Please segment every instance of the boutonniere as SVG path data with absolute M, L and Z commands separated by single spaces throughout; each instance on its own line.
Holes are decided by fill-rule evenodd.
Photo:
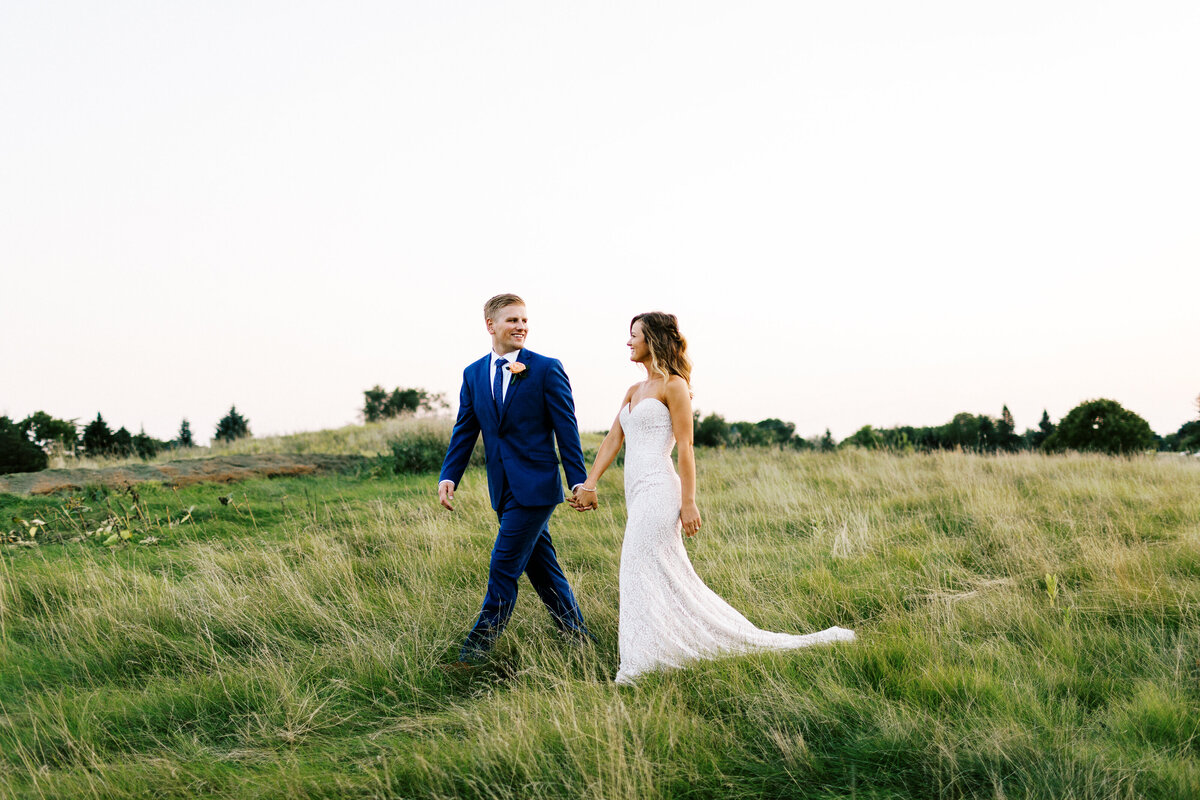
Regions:
M 526 369 L 526 365 L 518 361 L 513 363 L 508 367 L 513 380 L 516 380 Z

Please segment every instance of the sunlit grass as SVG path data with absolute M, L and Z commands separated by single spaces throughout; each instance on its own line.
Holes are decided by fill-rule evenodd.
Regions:
M 837 454 L 731 450 L 700 453 L 700 503 L 707 525 L 688 548 L 701 577 L 761 627 L 797 633 L 841 624 L 860 633 L 857 644 L 716 660 L 617 689 L 617 569 L 624 518 L 619 469 L 603 479 L 600 511 L 582 516 L 563 507 L 552 522 L 555 543 L 598 643 L 582 651 L 560 640 L 528 584 L 490 666 L 470 678 L 442 672 L 479 608 L 495 526 L 481 469 L 468 472 L 453 516 L 435 505 L 434 476 L 289 478 L 228 486 L 144 487 L 136 510 L 129 495 L 89 496 L 84 520 L 123 513 L 136 535 L 111 547 L 73 532 L 57 498 L 0 497 L 0 512 L 49 522 L 43 545 L 0 549 L 0 797 L 652 797 L 1187 797 L 1200 795 L 1200 467 L 1191 462 L 1093 457 Z M 313 436 L 313 447 L 334 447 L 337 431 Z

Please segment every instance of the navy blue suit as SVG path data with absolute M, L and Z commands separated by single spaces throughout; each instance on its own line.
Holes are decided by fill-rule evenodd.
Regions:
M 464 369 L 458 414 L 439 479 L 459 485 L 480 432 L 483 436 L 490 499 L 501 523 L 490 561 L 488 588 L 479 617 L 463 646 L 460 659 L 474 661 L 488 651 L 510 617 L 517 595 L 517 581 L 524 572 L 561 630 L 589 636 L 572 591 L 558 563 L 548 529 L 549 518 L 564 496 L 555 441 L 570 486 L 585 482 L 586 476 L 570 384 L 560 361 L 522 349 L 516 358 L 526 369 L 512 376 L 501 408 L 493 399 L 490 377 L 490 354 Z

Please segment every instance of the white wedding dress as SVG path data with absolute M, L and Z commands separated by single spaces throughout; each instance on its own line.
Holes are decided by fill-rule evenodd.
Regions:
M 619 578 L 619 637 L 620 667 L 614 682 L 628 685 L 646 671 L 683 666 L 687 662 L 728 654 L 800 648 L 811 645 L 856 639 L 853 631 L 835 626 L 806 636 L 763 631 L 759 629 L 705 585 L 693 568 L 683 544 L 680 519 L 681 485 L 670 455 L 675 443 L 668 408 L 655 398 L 646 398 L 631 409 L 625 406 L 618 415 L 626 440 L 624 475 L 628 517 L 621 555 Z

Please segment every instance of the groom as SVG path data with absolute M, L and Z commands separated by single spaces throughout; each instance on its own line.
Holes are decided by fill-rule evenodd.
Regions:
M 576 490 L 587 479 L 570 386 L 560 361 L 523 349 L 529 326 L 524 301 L 514 294 L 502 294 L 488 300 L 484 308 L 485 323 L 492 340 L 492 352 L 464 369 L 458 414 L 440 476 L 438 491 L 441 504 L 452 511 L 453 494 L 465 470 L 480 431 L 483 435 L 490 500 L 499 518 L 499 531 L 491 556 L 488 585 L 480 614 L 460 651 L 459 662 L 468 665 L 484 657 L 505 626 L 514 608 L 520 574 L 525 573 L 561 632 L 569 636 L 590 637 L 569 584 L 558 563 L 547 525 L 556 505 L 564 500 L 555 441 L 568 479 Z

